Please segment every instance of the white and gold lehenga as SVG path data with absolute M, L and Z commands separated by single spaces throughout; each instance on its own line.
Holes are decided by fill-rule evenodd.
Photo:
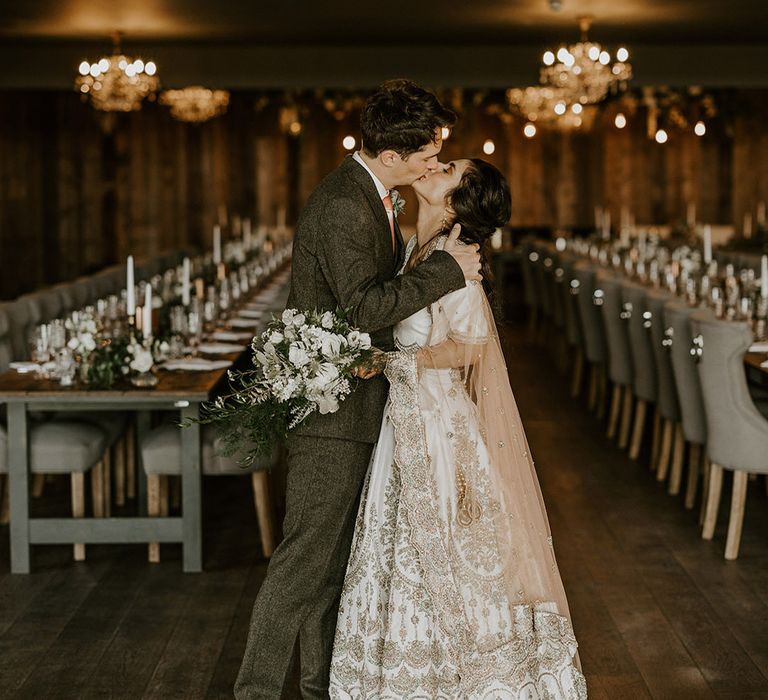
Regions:
M 481 285 L 471 283 L 398 324 L 394 333 L 401 352 L 391 354 L 386 373 L 392 388 L 365 484 L 339 611 L 331 671 L 330 698 L 518 700 L 580 700 L 587 697 L 585 680 L 579 669 L 576 644 L 537 479 L 509 382 L 493 318 Z

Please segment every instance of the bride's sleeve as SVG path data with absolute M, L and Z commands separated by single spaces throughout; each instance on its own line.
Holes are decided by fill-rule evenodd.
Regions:
M 417 365 L 423 369 L 466 368 L 474 364 L 479 359 L 492 331 L 490 309 L 482 285 L 478 282 L 468 282 L 464 288 L 444 296 L 432 307 L 433 319 L 433 332 L 429 345 L 420 349 L 417 354 Z

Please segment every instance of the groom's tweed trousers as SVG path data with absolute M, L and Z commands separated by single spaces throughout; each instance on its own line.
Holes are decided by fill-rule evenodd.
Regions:
M 238 700 L 279 700 L 295 644 L 300 639 L 302 695 L 306 698 L 326 698 L 337 609 L 349 552 L 360 491 L 373 446 L 377 439 L 388 389 L 384 376 L 361 382 L 334 415 L 313 415 L 292 434 L 288 447 L 288 469 L 284 539 L 274 553 L 254 606 L 245 654 L 235 688 Z M 437 251 L 407 275 L 395 276 L 403 261 L 404 247 L 399 228 L 395 223 L 396 252 L 393 248 L 388 217 L 371 177 L 359 163 L 349 157 L 311 194 L 297 226 L 293 247 L 292 280 L 288 306 L 302 310 L 347 310 L 351 324 L 370 334 L 376 348 L 394 350 L 392 326 L 466 283 L 459 267 L 448 253 Z

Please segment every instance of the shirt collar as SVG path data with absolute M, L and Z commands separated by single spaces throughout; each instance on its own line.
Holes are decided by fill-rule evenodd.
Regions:
M 383 199 L 389 194 L 389 190 L 385 187 L 365 162 L 357 150 L 352 157 L 355 160 L 368 172 L 372 179 L 376 188 L 380 198 Z

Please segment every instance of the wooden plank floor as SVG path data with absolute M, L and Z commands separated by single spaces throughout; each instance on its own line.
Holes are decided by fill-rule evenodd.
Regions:
M 604 438 L 604 426 L 567 395 L 567 380 L 558 374 L 546 351 L 526 344 L 523 330 L 513 327 L 507 335 L 506 347 L 511 376 L 541 480 L 592 699 L 768 698 L 768 507 L 763 480 L 751 483 L 741 555 L 735 563 L 722 558 L 729 500 L 726 488 L 715 541 L 701 541 L 695 512 L 685 511 L 679 498 L 669 497 L 642 462 L 634 463 Z M 267 566 L 260 558 L 249 481 L 244 477 L 206 479 L 205 518 L 205 574 L 185 575 L 180 572 L 180 547 L 164 545 L 162 564 L 148 565 L 144 546 L 89 546 L 87 563 L 73 564 L 68 547 L 36 547 L 33 551 L 34 574 L 14 577 L 8 573 L 8 527 L 0 527 L 0 698 L 229 698 L 240 660 L 252 603 Z M 64 482 L 49 484 L 39 508 L 51 514 L 66 512 L 69 490 Z M 285 697 L 297 698 L 295 672 Z

